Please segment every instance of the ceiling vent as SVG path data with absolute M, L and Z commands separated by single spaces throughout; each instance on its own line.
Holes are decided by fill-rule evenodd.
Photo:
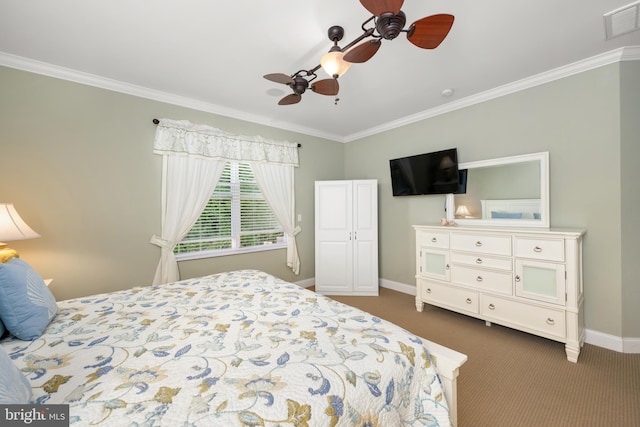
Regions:
M 608 40 L 640 29 L 640 0 L 607 13 L 604 15 L 606 34 L 606 39 Z

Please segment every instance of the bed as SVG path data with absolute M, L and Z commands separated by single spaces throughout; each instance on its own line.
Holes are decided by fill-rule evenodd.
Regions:
M 57 313 L 42 335 L 31 341 L 4 336 L 0 346 L 28 381 L 32 391 L 31 403 L 69 405 L 70 425 L 124 426 L 129 425 L 189 426 L 272 426 L 421 425 L 442 426 L 456 423 L 456 382 L 460 366 L 465 362 L 466 356 L 411 334 L 393 324 L 255 269 L 222 273 L 158 286 L 144 287 L 57 302 Z

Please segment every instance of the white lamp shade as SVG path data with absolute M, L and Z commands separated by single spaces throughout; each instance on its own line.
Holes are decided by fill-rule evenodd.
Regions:
M 19 240 L 41 237 L 40 235 L 30 228 L 19 215 L 13 205 L 9 203 L 0 203 L 0 242 Z
M 458 216 L 467 217 L 465 216 L 470 216 L 470 213 L 466 205 L 459 205 L 456 210 L 455 214 Z
M 329 52 L 322 57 L 320 62 L 322 67 L 328 75 L 332 77 L 341 76 L 351 67 L 351 63 L 343 60 L 344 52 L 336 51 L 332 51 L 334 52 Z

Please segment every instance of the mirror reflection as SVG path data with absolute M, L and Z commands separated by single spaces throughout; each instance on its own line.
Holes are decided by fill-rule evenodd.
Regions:
M 456 194 L 454 198 L 454 219 L 458 224 L 479 225 L 502 225 L 548 227 L 549 223 L 548 192 L 548 152 L 459 164 L 459 169 L 467 169 L 467 185 L 465 194 Z

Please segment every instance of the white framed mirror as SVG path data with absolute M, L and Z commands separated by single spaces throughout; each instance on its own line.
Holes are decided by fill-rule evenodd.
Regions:
M 460 163 L 459 170 L 466 171 L 466 190 L 464 194 L 447 195 L 447 219 L 452 220 L 461 225 L 527 227 L 549 227 L 549 152 L 542 152 L 529 154 L 470 162 Z

